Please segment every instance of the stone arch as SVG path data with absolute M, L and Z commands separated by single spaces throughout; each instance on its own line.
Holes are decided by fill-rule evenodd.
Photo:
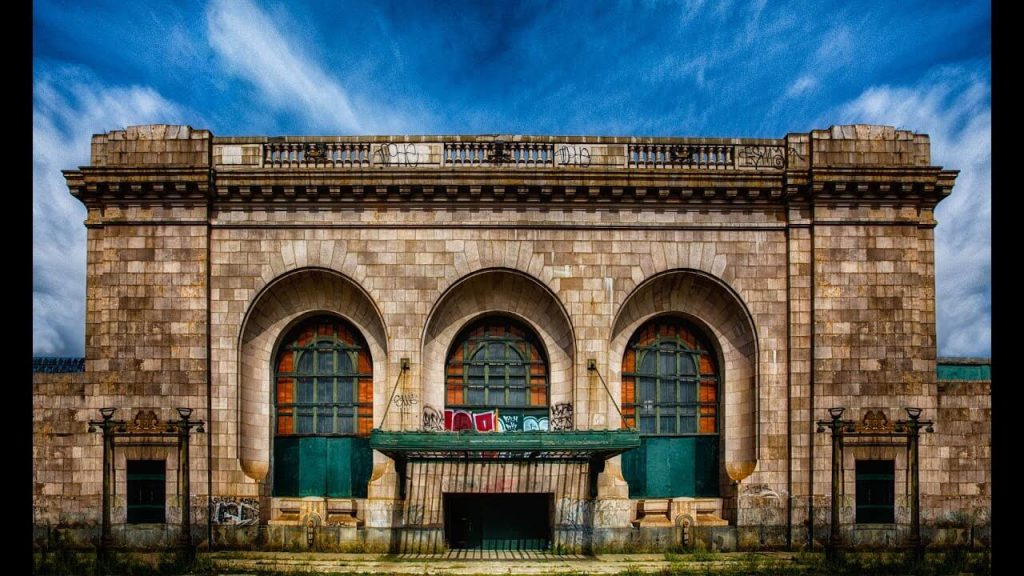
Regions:
M 552 266 L 545 264 L 545 252 L 535 252 L 534 242 L 521 242 L 508 238 L 497 240 L 489 239 L 467 239 L 463 241 L 462 251 L 454 253 L 454 274 L 447 278 L 441 287 L 442 293 L 472 275 L 490 270 L 504 269 L 518 272 L 533 278 L 543 285 L 556 292 L 559 279 L 554 275 Z
M 298 270 L 309 269 L 335 270 L 359 286 L 367 285 L 366 268 L 359 265 L 358 253 L 348 250 L 348 241 L 341 239 L 278 238 L 275 243 L 276 249 L 269 252 L 269 260 L 261 266 L 259 275 L 255 279 L 254 289 L 258 292 L 287 275 Z
M 380 312 L 368 294 L 355 282 L 334 271 L 318 268 L 305 268 L 290 272 L 267 284 L 251 303 L 247 311 L 239 333 L 240 385 L 238 416 L 239 459 L 242 470 L 252 479 L 262 481 L 270 470 L 271 438 L 271 377 L 275 351 L 288 330 L 298 322 L 315 314 L 326 314 L 338 316 L 353 324 L 366 339 L 373 364 L 374 394 L 374 415 L 382 413 L 387 367 L 387 331 Z
M 757 436 L 758 342 L 755 324 L 748 308 L 736 292 L 721 280 L 702 271 L 688 270 L 674 270 L 659 274 L 640 284 L 627 298 L 614 319 L 609 346 L 609 384 L 613 397 L 621 398 L 621 359 L 630 338 L 643 323 L 656 316 L 674 314 L 689 319 L 703 329 L 718 348 L 720 379 L 723 398 L 720 429 L 724 440 L 724 460 L 727 473 L 732 480 L 740 481 L 753 472 L 757 462 Z M 607 417 L 614 427 L 621 421 L 613 407 Z
M 424 405 L 441 409 L 444 405 L 444 378 L 446 357 L 453 340 L 461 330 L 473 321 L 487 314 L 503 314 L 517 319 L 533 329 L 540 339 L 549 363 L 550 405 L 573 402 L 575 334 L 567 312 L 553 292 L 538 280 L 521 272 L 507 269 L 488 269 L 470 275 L 453 284 L 436 302 L 427 318 L 422 338 L 422 371 L 420 395 Z

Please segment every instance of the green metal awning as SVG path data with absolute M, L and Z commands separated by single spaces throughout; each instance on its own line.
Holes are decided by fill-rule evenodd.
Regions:
M 396 460 L 425 459 L 489 459 L 493 458 L 526 460 L 541 459 L 603 459 L 617 455 L 640 446 L 639 433 L 633 430 L 551 431 L 484 433 L 472 431 L 446 432 L 398 432 L 375 429 L 370 434 L 370 447 Z

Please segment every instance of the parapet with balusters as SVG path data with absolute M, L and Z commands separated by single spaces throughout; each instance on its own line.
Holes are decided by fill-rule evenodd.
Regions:
M 73 193 L 85 203 L 104 199 L 122 202 L 187 201 L 264 204 L 428 202 L 573 202 L 757 204 L 785 199 L 888 202 L 920 201 L 932 205 L 950 192 L 957 173 L 930 165 L 929 136 L 887 126 L 847 125 L 787 135 L 782 139 L 489 135 L 429 136 L 341 136 L 221 137 L 187 126 L 145 125 L 93 136 L 91 166 L 65 172 Z

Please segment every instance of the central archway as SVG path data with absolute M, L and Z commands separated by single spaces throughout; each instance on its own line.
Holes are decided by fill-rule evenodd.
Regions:
M 432 410 L 441 414 L 446 404 L 446 359 L 457 336 L 473 322 L 488 316 L 509 317 L 535 335 L 548 361 L 547 371 L 550 406 L 572 406 L 573 400 L 574 357 L 575 335 L 563 305 L 548 288 L 532 277 L 517 271 L 506 269 L 489 269 L 471 275 L 454 284 L 437 302 L 429 316 L 424 330 L 422 356 L 423 370 L 421 395 L 425 412 Z

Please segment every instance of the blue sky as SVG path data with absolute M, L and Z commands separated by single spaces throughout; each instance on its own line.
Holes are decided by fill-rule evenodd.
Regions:
M 487 133 L 771 137 L 844 123 L 887 124 L 931 135 L 933 164 L 961 170 L 955 191 L 937 209 L 936 252 L 939 355 L 990 355 L 991 346 L 991 14 L 988 2 L 638 2 L 419 1 L 259 2 L 232 0 L 201 2 L 73 2 L 36 0 L 33 18 L 33 241 L 33 351 L 40 356 L 84 354 L 85 209 L 68 194 L 60 170 L 88 164 L 90 134 L 142 123 L 180 123 L 212 130 L 215 135 Z

